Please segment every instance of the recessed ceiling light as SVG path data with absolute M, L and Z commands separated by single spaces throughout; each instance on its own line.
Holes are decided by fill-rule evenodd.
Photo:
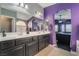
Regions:
M 13 3 L 18 6 L 19 6 L 19 3 Z
M 23 7 L 24 7 L 24 3 L 20 3 L 20 6 Z
M 28 5 L 26 3 L 25 8 L 28 9 Z

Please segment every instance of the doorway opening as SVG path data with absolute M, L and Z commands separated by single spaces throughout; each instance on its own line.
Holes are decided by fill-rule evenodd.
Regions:
M 65 50 L 70 51 L 71 49 L 70 48 L 71 34 L 72 29 L 71 20 L 71 9 L 63 9 L 65 10 L 61 10 L 54 14 L 56 15 L 54 15 L 55 27 L 56 39 L 57 47 L 60 48 L 61 48 Z

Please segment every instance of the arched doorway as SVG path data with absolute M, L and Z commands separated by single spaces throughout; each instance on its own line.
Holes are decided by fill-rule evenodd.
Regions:
M 72 50 L 70 48 L 71 34 L 72 29 L 71 20 L 71 9 L 64 9 L 62 10 L 61 10 L 56 13 L 55 13 L 54 17 L 55 31 L 56 35 L 56 39 L 57 47 L 64 49 L 68 51 Z

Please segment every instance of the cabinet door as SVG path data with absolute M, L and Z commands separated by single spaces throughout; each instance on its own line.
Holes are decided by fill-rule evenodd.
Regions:
M 38 44 L 39 48 L 39 51 L 45 47 L 45 38 L 42 37 L 44 36 L 39 36 L 39 40 Z
M 4 41 L 0 42 L 0 50 L 7 49 L 11 48 L 15 46 L 15 41 L 13 40 L 7 40 L 9 41 Z
M 38 36 L 33 36 L 31 39 L 31 36 L 26 45 L 25 51 L 26 53 L 26 56 L 31 55 L 29 56 L 36 54 L 38 50 Z
M 28 43 L 28 55 L 31 56 L 35 55 L 38 51 L 38 42 L 37 41 L 33 41 L 33 42 Z
M 38 36 L 34 36 L 33 39 L 34 40 L 38 41 Z
M 62 43 L 62 39 L 63 39 L 62 35 L 57 33 L 56 36 L 57 44 L 61 44 Z
M 65 41 L 67 46 L 70 46 L 70 38 L 71 40 L 70 35 L 66 35 L 65 37 Z
M 43 40 L 44 41 L 39 41 L 39 51 L 43 49 L 45 46 L 45 41 Z
M 41 35 L 38 37 L 40 42 L 41 41 L 43 40 L 43 35 Z
M 21 46 L 17 46 L 13 48 L 3 51 L 0 55 L 5 56 L 24 56 L 25 54 L 25 46 L 23 45 L 19 45 Z
M 50 38 L 49 34 L 46 34 L 46 36 L 45 34 L 43 38 L 45 39 L 45 46 L 48 46 L 50 42 Z
M 17 45 L 28 43 L 26 42 L 32 40 L 32 37 L 26 37 L 28 38 L 24 38 L 16 39 L 16 45 Z

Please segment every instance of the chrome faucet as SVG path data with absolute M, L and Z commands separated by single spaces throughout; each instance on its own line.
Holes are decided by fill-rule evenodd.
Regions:
M 6 35 L 5 30 L 2 31 L 2 36 L 5 37 Z

